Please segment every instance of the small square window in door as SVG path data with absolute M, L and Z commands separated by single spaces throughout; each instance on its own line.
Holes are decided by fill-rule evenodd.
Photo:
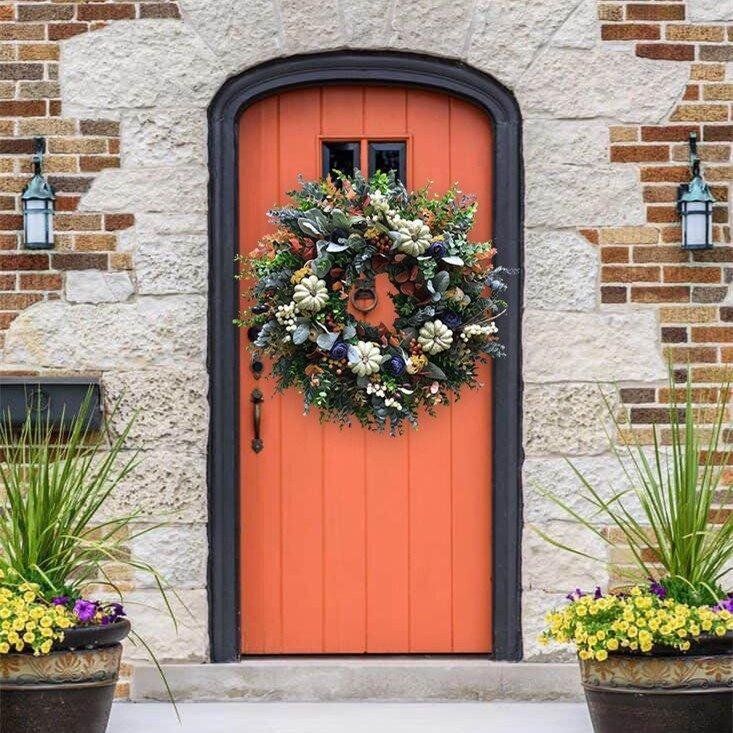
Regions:
M 353 176 L 355 171 L 359 167 L 360 155 L 360 142 L 334 142 L 324 141 L 322 144 L 322 173 L 323 177 L 327 177 L 334 172 L 338 171 L 349 176 Z
M 369 175 L 373 175 L 378 170 L 384 172 L 394 171 L 398 179 L 404 182 L 406 174 L 406 143 L 403 141 L 390 141 L 388 142 L 370 142 L 368 149 Z

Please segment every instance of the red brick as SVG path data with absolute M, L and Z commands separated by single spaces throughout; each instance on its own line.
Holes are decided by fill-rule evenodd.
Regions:
M 700 47 L 699 55 L 700 61 L 723 62 L 729 62 L 733 61 L 733 44 L 724 44 L 722 45 L 704 45 Z
M 23 225 L 22 215 L 18 214 L 5 214 L 0 216 L 0 230 L 7 231 L 12 231 L 21 229 Z
M 23 293 L 0 293 L 0 310 L 20 310 L 26 308 L 35 303 L 43 299 L 43 296 L 39 294 Z
M 119 136 L 120 132 L 120 127 L 119 122 L 111 120 L 80 120 L 80 131 L 82 135 L 101 136 Z
M 601 261 L 604 263 L 626 263 L 629 259 L 629 248 L 626 246 L 606 246 L 601 249 Z
M 645 186 L 643 192 L 643 200 L 647 203 L 677 203 L 678 191 L 676 186 Z
M 680 3 L 670 4 L 650 3 L 634 3 L 626 5 L 626 17 L 630 20 L 685 20 L 685 5 Z
M 14 290 L 16 286 L 16 274 L 0 274 L 0 290 Z
M 721 272 L 719 267 L 689 267 L 680 266 L 676 267 L 664 267 L 663 272 L 665 282 L 684 283 L 720 283 L 721 279 Z
M 35 253 L 31 254 L 26 253 L 22 254 L 6 254 L 0 253 L 0 271 L 23 270 L 44 270 L 48 269 L 49 258 L 48 255 Z
M 77 6 L 77 16 L 79 20 L 84 21 L 108 20 L 131 19 L 135 17 L 135 6 L 130 3 L 85 3 Z
M 635 247 L 633 251 L 633 261 L 636 263 L 666 263 L 687 262 L 687 253 L 678 246 L 663 246 L 643 246 Z
M 147 2 L 140 5 L 140 18 L 180 18 L 180 13 L 176 3 L 163 3 Z
M 693 303 L 702 303 L 706 304 L 723 302 L 726 298 L 728 294 L 728 287 L 724 285 L 722 286 L 709 287 L 698 286 L 692 287 L 692 292 L 691 299 Z
M 641 126 L 641 138 L 644 142 L 667 141 L 687 141 L 691 132 L 699 133 L 700 129 L 699 125 L 666 125 L 664 126 Z
M 80 200 L 79 196 L 64 195 L 60 196 L 57 196 L 55 203 L 55 209 L 57 212 L 64 211 L 73 211 L 77 209 Z
M 711 343 L 715 342 L 722 343 L 729 343 L 733 342 L 733 326 L 695 326 L 691 329 L 693 342 L 702 342 Z
M 690 61 L 694 60 L 694 54 L 695 48 L 693 45 L 662 43 L 647 43 L 636 45 L 636 55 L 640 57 L 661 60 Z
M 659 166 L 661 167 L 645 168 L 641 168 L 641 182 L 668 182 L 681 183 L 689 180 L 689 167 L 685 166 Z
M 74 6 L 69 4 L 59 4 L 55 3 L 51 4 L 30 3 L 28 4 L 19 4 L 17 8 L 17 18 L 19 22 L 56 21 L 62 21 L 71 20 L 74 15 Z
M 663 355 L 665 359 L 680 363 L 715 363 L 718 361 L 717 348 L 711 347 L 671 346 L 663 348 Z
M 48 36 L 49 40 L 63 40 L 88 31 L 88 24 L 84 23 L 50 23 L 48 26 Z
M 689 302 L 690 296 L 690 290 L 689 286 L 639 286 L 631 288 L 631 298 L 632 302 L 648 303 L 666 303 Z
M 104 227 L 107 231 L 115 231 L 129 228 L 134 224 L 135 219 L 133 214 L 105 214 Z
M 622 286 L 601 286 L 601 301 L 605 304 L 615 304 L 627 302 L 627 288 Z
M 670 155 L 670 150 L 669 146 L 663 145 L 611 145 L 611 162 L 665 162 L 669 161 Z
M 655 223 L 671 223 L 679 221 L 679 215 L 675 206 L 647 206 L 647 221 Z
M 622 388 L 619 393 L 622 401 L 627 404 L 632 403 L 639 404 L 655 402 L 655 388 Z
M 63 270 L 107 269 L 108 259 L 107 254 L 89 253 L 54 253 L 52 256 L 52 264 L 54 269 Z
M 0 117 L 38 117 L 45 116 L 47 109 L 45 100 L 10 100 L 8 101 L 0 101 Z
M 699 86 L 690 84 L 686 86 L 684 94 L 682 99 L 689 101 L 695 101 L 700 99 L 700 93 Z
M 659 25 L 643 24 L 615 24 L 604 24 L 601 28 L 601 35 L 603 40 L 659 40 L 661 36 Z
M 32 274 L 20 274 L 20 288 L 23 290 L 43 291 L 50 290 L 60 290 L 62 286 L 62 276 L 58 273 L 36 273 Z
M 43 63 L 0 63 L 0 80 L 39 80 L 43 79 L 44 67 Z
M 97 172 L 107 168 L 118 168 L 120 165 L 120 158 L 115 156 L 81 156 L 79 159 L 80 170 L 88 172 Z
M 703 132 L 703 139 L 706 141 L 733 141 L 733 125 L 704 125 Z
M 601 273 L 601 281 L 605 283 L 658 282 L 660 281 L 660 267 L 622 266 L 603 266 Z

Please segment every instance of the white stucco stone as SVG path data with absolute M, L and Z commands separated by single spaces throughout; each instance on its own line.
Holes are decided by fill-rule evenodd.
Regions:
M 384 46 L 388 31 L 389 10 L 392 4 L 391 0 L 373 0 L 367 4 L 361 0 L 341 0 L 340 5 L 344 18 L 344 30 L 346 42 L 350 47 L 377 47 Z
M 464 55 L 474 4 L 474 0 L 455 0 L 451 2 L 425 2 L 425 0 L 394 0 L 388 35 L 388 45 L 393 48 L 440 55 L 450 57 L 460 57 Z
M 562 384 L 525 384 L 523 399 L 524 447 L 527 456 L 548 454 L 567 455 L 599 454 L 609 451 L 609 437 L 612 427 L 612 420 L 598 385 L 567 383 Z M 613 388 L 606 388 L 605 394 L 610 401 L 617 399 Z
M 131 447 L 140 448 L 174 450 L 178 448 L 187 452 L 205 453 L 208 427 L 208 376 L 203 365 L 196 367 L 192 365 L 187 368 L 160 368 L 138 371 L 106 372 L 103 376 L 103 385 L 108 403 L 116 408 L 110 419 L 112 432 L 118 434 L 135 418 L 128 435 L 128 442 Z
M 588 529 L 577 523 L 570 521 L 558 521 L 547 524 L 525 525 L 522 542 L 522 581 L 524 589 L 566 593 L 571 589 L 580 588 L 585 591 L 593 589 L 597 586 L 606 587 L 608 578 L 608 570 L 606 564 L 608 544 Z M 560 548 L 553 545 L 542 537 L 535 529 L 561 544 L 597 559 L 591 559 Z
M 573 232 L 533 231 L 526 232 L 524 249 L 525 259 L 524 303 L 527 308 L 561 311 L 566 310 L 595 310 L 597 302 L 597 283 L 599 264 L 598 250 L 581 236 Z
M 543 493 L 550 492 L 572 510 L 585 517 L 595 515 L 596 509 L 583 499 L 583 485 L 573 466 L 594 489 L 607 500 L 631 488 L 629 479 L 618 457 L 611 452 L 597 456 L 575 456 L 569 459 L 552 457 L 526 458 L 522 466 L 523 478 L 524 518 L 527 523 L 539 524 L 570 519 L 569 515 L 559 506 Z M 623 503 L 636 518 L 641 519 L 642 513 L 633 493 L 626 493 L 622 498 Z M 631 462 L 626 464 L 631 470 Z
M 207 140 L 206 131 L 206 114 L 204 109 L 186 109 L 164 110 L 125 111 L 121 116 L 121 147 L 123 167 L 172 166 L 205 165 Z
M 656 312 L 648 311 L 574 313 L 556 313 L 528 308 L 524 313 L 523 332 L 524 378 L 531 382 L 628 381 L 648 381 L 663 380 L 667 373 L 661 354 Z
M 512 0 L 477 0 L 466 56 L 468 63 L 496 77 L 499 81 L 512 88 L 531 63 L 539 50 L 552 36 L 574 8 L 564 0 L 530 0 L 523 2 Z
M 333 49 L 344 45 L 343 22 L 338 0 L 322 0 L 318 2 L 302 2 L 302 0 L 279 0 L 279 8 L 282 21 L 282 37 L 284 52 L 291 54 Z
M 576 659 L 576 655 L 570 646 L 553 645 L 541 646 L 538 641 L 539 634 L 547 628 L 545 617 L 547 612 L 566 603 L 565 593 L 550 593 L 540 590 L 524 590 L 522 596 L 523 661 L 572 661 Z
M 113 491 L 100 514 L 103 519 L 124 516 L 139 511 L 141 520 L 152 522 L 176 522 L 193 523 L 206 521 L 207 511 L 206 457 L 201 451 L 187 452 L 179 448 L 169 451 L 158 449 L 140 451 L 136 456 L 137 466 Z M 134 451 L 123 451 L 120 458 L 124 463 L 134 457 Z
M 59 301 L 41 302 L 23 311 L 13 322 L 6 335 L 3 363 L 36 368 L 81 369 L 134 369 L 146 366 L 179 365 L 183 362 L 204 363 L 206 344 L 206 300 L 199 296 L 177 296 L 160 299 L 143 297 L 125 304 L 73 305 Z
M 88 192 L 83 195 L 79 206 L 79 210 L 111 212 L 121 211 L 144 212 L 168 212 L 176 214 L 193 211 L 207 211 L 207 199 L 208 172 L 204 165 L 184 167 L 139 168 L 107 169 L 95 178 Z
M 541 158 L 526 159 L 525 226 L 565 227 L 641 225 L 647 221 L 636 170 L 630 167 L 605 165 L 587 166 L 563 165 L 547 166 Z
M 689 75 L 689 64 L 637 58 L 625 45 L 617 48 L 605 44 L 592 49 L 547 48 L 538 55 L 517 85 L 516 91 L 520 105 L 526 118 L 549 117 L 574 119 L 604 116 L 624 122 L 655 123 L 662 121 L 684 92 L 685 82 Z
M 733 21 L 733 0 L 687 0 L 687 19 L 691 22 Z
M 203 40 L 223 67 L 231 74 L 270 58 L 278 56 L 282 51 L 281 32 L 276 3 L 271 0 L 200 0 L 179 0 L 184 21 L 192 27 Z
M 164 584 L 177 588 L 203 588 L 206 584 L 208 542 L 205 524 L 185 525 L 166 523 L 162 526 L 145 526 L 137 525 L 131 530 L 135 533 L 143 532 L 129 542 L 129 548 L 134 559 L 151 565 L 163 580 Z M 136 570 L 135 577 L 136 588 L 156 588 L 155 579 L 148 573 Z M 165 518 L 161 518 L 161 522 L 165 522 Z
M 137 281 L 138 292 L 142 294 L 194 293 L 205 293 L 207 289 L 208 275 L 208 241 L 205 235 L 172 235 L 174 236 L 141 237 L 133 258 Z
M 572 120 L 530 119 L 523 124 L 524 157 L 525 166 L 528 171 L 542 170 L 564 165 L 581 166 L 597 166 L 607 164 L 609 156 L 609 130 L 607 122 L 600 120 Z
M 598 20 L 598 0 L 582 0 L 575 9 L 551 39 L 551 45 L 555 47 L 578 48 L 591 48 L 600 43 L 600 24 Z
M 65 282 L 65 292 L 67 301 L 75 303 L 101 303 L 126 301 L 133 293 L 134 289 L 129 274 L 125 272 L 106 272 L 90 270 L 70 271 L 66 273 Z
M 137 215 L 135 219 L 135 233 L 141 239 L 147 237 L 151 238 L 158 235 L 201 234 L 207 234 L 207 217 L 205 211 L 193 211 L 195 212 L 165 213 L 150 213 L 144 212 Z
M 175 661 L 205 661 L 208 653 L 208 605 L 206 591 L 202 589 L 192 590 L 181 590 L 177 596 L 169 592 L 168 598 L 178 624 L 177 630 L 163 600 L 158 591 L 150 589 L 125 594 L 125 607 L 133 628 L 153 650 L 159 662 Z M 128 641 L 125 645 L 124 659 L 151 661 L 144 646 L 139 643 L 135 645 Z
M 61 96 L 64 106 L 71 105 L 76 110 L 104 110 L 125 108 L 180 107 L 184 99 L 187 106 L 205 108 L 224 80 L 225 73 L 212 53 L 192 27 L 177 20 L 149 20 L 145 22 L 131 21 L 117 21 L 92 34 L 80 34 L 63 42 L 60 69 Z

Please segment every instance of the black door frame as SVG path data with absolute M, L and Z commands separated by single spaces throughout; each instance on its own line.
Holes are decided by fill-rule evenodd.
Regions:
M 520 110 L 512 94 L 492 78 L 461 63 L 405 53 L 345 51 L 287 58 L 262 64 L 226 81 L 209 106 L 209 267 L 208 365 L 210 377 L 210 427 L 208 453 L 209 530 L 209 598 L 211 657 L 213 662 L 236 661 L 240 655 L 239 522 L 238 426 L 239 384 L 239 337 L 232 321 L 238 311 L 235 258 L 238 248 L 237 212 L 238 204 L 237 128 L 240 113 L 252 103 L 272 93 L 293 87 L 345 83 L 413 86 L 437 90 L 464 98 L 485 110 L 494 124 L 494 237 L 498 247 L 497 263 L 520 270 L 511 280 L 506 297 L 509 308 L 501 323 L 508 356 L 495 362 L 493 392 L 493 659 L 521 660 L 521 545 L 522 501 L 521 478 L 522 445 L 521 441 L 522 403 L 521 352 L 523 181 Z

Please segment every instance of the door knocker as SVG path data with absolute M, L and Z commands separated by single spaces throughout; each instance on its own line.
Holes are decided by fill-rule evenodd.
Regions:
M 373 310 L 378 305 L 378 299 L 373 279 L 368 280 L 364 279 L 357 284 L 351 291 L 349 298 L 351 304 L 353 308 L 363 313 L 367 313 Z

